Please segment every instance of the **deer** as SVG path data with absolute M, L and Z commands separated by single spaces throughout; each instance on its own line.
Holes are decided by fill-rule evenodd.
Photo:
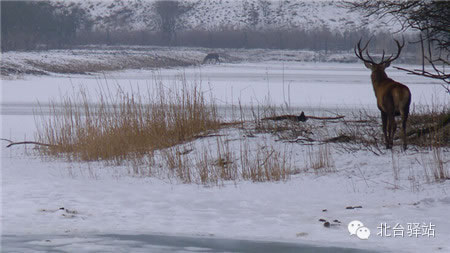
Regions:
M 370 39 L 361 50 L 362 37 L 355 47 L 354 51 L 357 57 L 364 62 L 364 65 L 371 70 L 371 79 L 377 102 L 377 108 L 381 111 L 382 127 L 383 134 L 385 139 L 386 149 L 392 149 L 393 145 L 394 136 L 397 126 L 395 120 L 395 116 L 401 116 L 402 132 L 403 150 L 407 150 L 407 140 L 406 131 L 407 121 L 409 114 L 409 109 L 411 101 L 411 93 L 408 87 L 403 84 L 393 80 L 387 76 L 385 69 L 389 67 L 391 63 L 399 57 L 405 43 L 403 38 L 402 45 L 398 40 L 394 40 L 397 46 L 397 53 L 385 59 L 385 51 L 383 50 L 382 58 L 379 63 L 376 63 L 370 55 L 367 49 Z M 364 57 L 364 50 L 367 58 Z
M 218 62 L 220 63 L 219 54 L 217 53 L 209 53 L 204 57 L 203 64 L 204 64 L 208 62 L 212 62 L 214 59 L 215 63 L 219 63 Z

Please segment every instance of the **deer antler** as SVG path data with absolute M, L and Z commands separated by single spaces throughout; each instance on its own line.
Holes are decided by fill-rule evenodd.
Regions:
M 397 53 L 395 57 L 393 53 L 389 58 L 388 57 L 385 61 L 383 57 L 380 63 L 389 63 L 395 60 L 399 57 L 402 50 L 405 44 L 405 41 L 403 36 L 402 39 L 402 43 L 400 46 L 400 42 L 398 40 L 394 39 L 394 40 L 397 45 Z M 382 55 L 384 56 L 384 54 Z
M 357 45 L 354 49 L 355 54 L 358 58 L 367 63 L 374 64 L 376 64 L 372 58 L 369 54 L 368 50 L 366 50 L 369 44 L 372 38 L 369 39 L 369 40 L 361 50 L 361 45 L 362 37 L 357 44 Z M 365 52 L 367 56 L 370 59 L 365 59 L 363 55 L 364 50 L 365 50 L 367 51 Z
M 381 60 L 379 63 L 376 63 L 373 59 L 369 54 L 369 52 L 367 48 L 371 39 L 367 42 L 363 48 L 361 50 L 361 44 L 362 38 L 361 38 L 354 49 L 355 54 L 358 58 L 367 63 L 374 64 L 381 64 L 389 63 L 395 60 L 399 57 L 402 50 L 405 44 L 405 42 L 404 37 L 401 46 L 399 41 L 395 39 L 394 40 L 397 45 L 397 53 L 396 55 L 392 54 L 391 56 L 386 59 L 384 59 L 385 55 L 385 51 L 383 49 L 383 52 Z M 368 58 L 369 59 L 365 59 L 363 55 L 364 51 Z

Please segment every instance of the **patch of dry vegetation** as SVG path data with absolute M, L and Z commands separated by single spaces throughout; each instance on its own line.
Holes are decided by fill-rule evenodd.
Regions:
M 35 68 L 31 66 L 32 67 L 26 66 L 22 66 L 18 64 L 8 62 L 4 62 L 2 61 L 0 65 L 0 75 L 2 78 L 18 76 L 23 75 L 44 75 L 48 74 L 44 71 Z
M 49 108 L 40 108 L 50 113 L 49 117 L 42 113 L 35 118 L 38 131 L 36 141 L 49 146 L 39 146 L 39 152 L 44 155 L 67 158 L 71 161 L 102 161 L 112 165 L 123 165 L 128 168 L 128 172 L 134 175 L 159 177 L 184 183 L 194 183 L 206 185 L 220 185 L 226 182 L 245 180 L 257 182 L 272 181 L 284 181 L 297 172 L 292 163 L 292 150 L 286 147 L 280 150 L 272 144 L 256 142 L 250 142 L 248 138 L 222 139 L 221 134 L 210 134 L 227 125 L 221 123 L 214 103 L 208 103 L 197 85 L 187 85 L 183 80 L 180 88 L 174 91 L 168 90 L 162 83 L 158 83 L 153 91 L 144 96 L 139 92 L 126 92 L 120 89 L 114 94 L 106 87 L 100 87 L 100 92 L 96 95 L 98 103 L 92 103 L 92 96 L 82 89 L 71 97 L 65 97 L 58 103 L 51 103 Z M 213 145 L 203 145 L 212 138 L 216 138 Z M 258 133 L 270 130 L 256 129 Z
M 278 107 L 268 104 L 262 107 L 258 106 L 249 108 L 251 112 L 251 117 L 249 121 L 253 124 L 253 128 L 247 131 L 247 135 L 251 136 L 262 133 L 268 133 L 277 136 L 279 140 L 288 141 L 295 141 L 300 139 L 309 140 L 313 132 L 313 128 L 317 128 L 317 125 L 313 123 L 302 121 L 298 121 L 294 116 L 290 115 L 284 119 L 283 115 L 290 114 L 291 112 L 283 107 Z M 283 118 L 281 119 L 272 120 L 275 118 Z M 241 115 L 244 114 L 241 110 Z
M 439 107 L 434 107 L 423 107 L 419 110 L 412 110 L 409 116 L 407 124 L 407 137 L 408 147 L 413 148 L 429 148 L 450 147 L 450 111 L 447 106 Z M 384 139 L 381 126 L 381 119 L 378 115 L 373 115 L 365 111 L 360 111 L 358 115 L 353 115 L 353 120 L 344 120 L 339 128 L 335 130 L 337 137 L 328 140 L 338 143 L 340 147 L 347 151 L 366 150 L 378 155 L 384 154 Z M 397 117 L 397 128 L 394 145 L 400 145 L 402 132 L 400 117 Z
M 286 181 L 293 173 L 294 175 L 296 171 L 292 162 L 292 150 L 290 150 L 286 147 L 282 150 L 278 150 L 272 146 L 265 145 L 261 147 L 257 147 L 256 150 L 251 150 L 248 142 L 240 142 L 239 167 L 242 174 L 242 178 L 245 180 L 250 180 L 255 182 L 272 181 Z
M 411 144 L 422 147 L 446 147 L 450 146 L 450 109 L 446 106 L 442 108 L 432 107 L 423 108 L 420 110 L 414 110 L 411 114 L 408 121 L 408 128 L 407 133 L 409 141 Z
M 38 130 L 37 139 L 40 142 L 52 145 L 41 149 L 43 153 L 57 156 L 64 153 L 69 157 L 85 161 L 102 160 L 113 160 L 119 164 L 130 157 L 143 156 L 154 150 L 167 148 L 196 138 L 197 136 L 209 131 L 218 129 L 220 125 L 215 104 L 207 104 L 204 95 L 197 86 L 184 83 L 179 91 L 169 91 L 159 82 L 153 96 L 149 92 L 148 97 L 144 97 L 139 93 L 135 94 L 119 91 L 115 95 L 108 91 L 104 91 L 99 94 L 100 100 L 99 104 L 92 104 L 90 95 L 82 89 L 77 96 L 64 98 L 60 106 L 53 102 L 50 109 L 51 113 L 51 118 L 39 118 L 37 124 Z
M 87 59 L 81 60 L 67 60 L 58 64 L 35 60 L 26 60 L 25 62 L 30 66 L 42 73 L 76 74 L 82 74 L 129 69 L 147 69 L 162 68 L 186 66 L 193 65 L 197 63 L 166 56 L 161 56 L 145 55 L 141 56 L 131 55 L 117 55 L 112 58 L 110 57 L 88 60 Z M 18 71 L 21 69 L 17 66 Z
M 327 173 L 336 172 L 335 164 L 331 152 L 330 147 L 327 143 L 323 145 L 319 145 L 316 150 L 314 146 L 308 146 L 305 159 L 305 169 L 312 169 L 316 174 L 323 173 Z
M 300 172 L 293 161 L 292 143 L 307 144 L 304 159 L 304 171 L 312 171 L 317 174 L 332 173 L 337 171 L 332 154 L 331 148 L 341 148 L 346 152 L 364 150 L 372 152 L 377 155 L 385 154 L 380 118 L 365 111 L 361 111 L 348 119 L 342 118 L 327 120 L 331 117 L 309 117 L 322 120 L 298 121 L 275 117 L 282 109 L 267 106 L 250 109 L 251 119 L 246 120 L 241 106 L 240 121 L 226 123 L 220 122 L 215 104 L 208 103 L 197 85 L 187 85 L 184 78 L 179 88 L 173 91 L 168 89 L 159 81 L 153 90 L 147 94 L 119 91 L 113 94 L 106 87 L 98 94 L 99 102 L 95 104 L 91 103 L 91 96 L 82 89 L 76 96 L 64 98 L 60 104 L 52 103 L 50 107 L 50 117 L 43 116 L 37 120 L 38 130 L 37 141 L 51 146 L 40 146 L 40 152 L 45 155 L 60 156 L 83 161 L 106 161 L 111 164 L 128 166 L 130 174 L 145 176 L 154 176 L 184 183 L 193 183 L 207 185 L 216 185 L 243 180 L 258 182 L 288 180 L 291 176 Z M 413 149 L 428 148 L 433 149 L 432 158 L 422 162 L 426 177 L 435 182 L 449 179 L 450 175 L 442 148 L 449 146 L 449 110 L 445 106 L 443 110 L 435 110 L 412 111 L 408 124 L 408 143 Z M 275 136 L 276 141 L 284 142 L 284 149 L 277 145 L 259 141 L 250 141 L 255 136 L 269 134 Z M 231 140 L 228 136 L 224 138 L 222 132 L 212 135 L 211 131 L 224 131 L 229 127 L 240 133 Z M 204 139 L 209 144 L 205 146 L 203 141 L 196 141 L 201 137 L 209 137 Z M 398 177 L 398 168 L 394 166 L 394 177 Z M 398 128 L 396 143 L 402 133 Z
M 162 152 L 162 162 L 161 167 L 168 167 L 167 177 L 176 179 L 184 183 L 194 183 L 206 185 L 222 185 L 226 182 L 235 182 L 241 180 L 256 182 L 277 181 L 284 181 L 289 180 L 290 176 L 297 173 L 292 161 L 292 151 L 287 148 L 280 150 L 269 144 L 265 144 L 253 146 L 246 140 L 239 139 L 235 145 L 239 144 L 239 150 L 230 146 L 229 141 L 218 138 L 215 141 L 215 147 L 202 146 L 197 148 L 193 147 L 189 149 L 189 153 L 182 151 L 179 146 L 166 149 Z

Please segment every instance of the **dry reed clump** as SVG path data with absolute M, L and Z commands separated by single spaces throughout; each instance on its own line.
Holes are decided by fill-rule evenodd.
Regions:
M 323 173 L 327 173 L 336 172 L 335 164 L 331 152 L 330 148 L 328 144 L 319 145 L 317 150 L 314 149 L 314 146 L 308 146 L 305 159 L 305 165 L 307 169 L 312 169 L 317 175 L 319 172 Z
M 170 180 L 174 178 L 183 183 L 194 183 L 206 185 L 221 185 L 225 182 L 235 182 L 241 180 L 257 182 L 276 181 L 285 181 L 289 179 L 291 175 L 297 173 L 293 168 L 292 155 L 292 151 L 286 148 L 279 150 L 275 147 L 271 145 L 266 145 L 255 147 L 251 147 L 248 141 L 239 140 L 239 149 L 230 147 L 229 141 L 225 141 L 220 138 L 216 138 L 215 148 L 210 145 L 197 147 L 197 151 L 188 154 L 180 151 L 180 147 L 171 147 L 161 152 L 163 157 L 161 167 L 168 168 L 167 176 Z
M 206 185 L 210 184 L 217 185 L 226 181 L 234 181 L 239 180 L 239 176 L 237 164 L 237 161 L 235 161 L 235 154 L 231 150 L 228 142 L 224 142 L 221 138 L 217 138 L 216 141 L 217 146 L 214 152 L 210 148 L 203 147 L 202 152 L 198 153 L 195 159 L 195 166 L 196 170 L 193 172 L 196 174 L 197 180 L 200 183 Z
M 37 141 L 52 145 L 40 151 L 52 155 L 66 154 L 68 157 L 86 161 L 99 160 L 112 160 L 119 164 L 131 155 L 134 159 L 139 156 L 143 156 L 154 150 L 170 147 L 193 139 L 197 136 L 207 131 L 218 129 L 220 125 L 215 104 L 207 104 L 203 94 L 196 85 L 188 85 L 183 81 L 181 88 L 176 91 L 170 91 L 164 88 L 162 82 L 158 84 L 153 97 L 149 91 L 147 99 L 141 95 L 119 91 L 115 94 L 104 89 L 99 94 L 100 100 L 98 104 L 90 103 L 91 99 L 88 93 L 82 89 L 76 96 L 64 98 L 61 104 L 51 103 L 50 118 L 41 117 L 37 122 L 38 132 Z
M 295 171 L 292 161 L 292 150 L 288 150 L 285 148 L 282 152 L 271 146 L 266 146 L 258 147 L 256 151 L 252 151 L 248 142 L 241 142 L 240 145 L 239 162 L 238 166 L 241 176 L 245 180 L 250 180 L 255 182 L 272 181 L 284 181 L 290 178 L 290 175 L 295 174 L 296 170 Z

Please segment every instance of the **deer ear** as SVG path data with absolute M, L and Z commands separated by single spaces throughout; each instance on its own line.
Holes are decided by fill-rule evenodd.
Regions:
M 364 61 L 364 65 L 369 69 L 372 69 L 372 64 L 365 62 Z
M 390 66 L 390 62 L 386 62 L 384 65 L 384 68 L 388 68 Z

